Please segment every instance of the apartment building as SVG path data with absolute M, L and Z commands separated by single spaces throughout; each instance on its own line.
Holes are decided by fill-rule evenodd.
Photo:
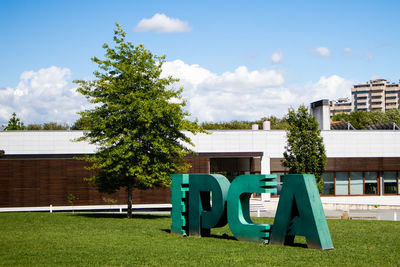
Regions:
M 352 101 L 348 98 L 340 98 L 337 100 L 332 100 L 329 102 L 330 108 L 330 118 L 331 118 L 335 115 L 341 113 L 349 113 L 354 110 L 353 109 Z
M 352 96 L 353 110 L 356 111 L 358 110 L 363 111 L 380 111 L 384 112 L 387 110 L 395 108 L 399 108 L 400 90 L 400 83 L 390 83 L 384 79 L 375 79 L 377 80 L 372 80 L 364 84 L 359 84 L 355 85 L 351 90 Z
M 351 89 L 352 99 L 346 98 L 338 98 L 340 99 L 330 101 L 330 118 L 339 113 L 349 113 L 353 111 L 380 111 L 384 112 L 389 109 L 400 108 L 400 83 L 391 83 L 384 79 L 377 79 L 361 84 L 357 84 Z

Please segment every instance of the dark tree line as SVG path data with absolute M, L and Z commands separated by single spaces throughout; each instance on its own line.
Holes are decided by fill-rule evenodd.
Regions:
M 287 118 L 285 117 L 280 119 L 280 118 L 274 116 L 270 116 L 268 117 L 264 117 L 258 120 L 252 121 L 242 121 L 234 120 L 227 122 L 205 122 L 201 123 L 201 127 L 207 130 L 247 130 L 251 129 L 253 124 L 258 124 L 260 130 L 261 128 L 262 130 L 262 125 L 264 121 L 270 121 L 271 123 L 271 129 L 274 130 L 283 130 L 288 129 L 288 125 Z
M 25 126 L 23 122 L 17 116 L 15 112 L 14 112 L 9 120 L 5 130 L 9 131 L 16 130 L 26 130 L 30 131 L 43 130 L 67 130 L 71 129 L 74 130 L 75 124 L 71 127 L 66 123 L 48 122 L 49 123 L 37 124 L 38 123 L 29 124 Z
M 400 109 L 390 109 L 385 112 L 379 111 L 355 111 L 348 114 L 341 113 L 333 116 L 332 121 L 345 121 L 349 122 L 358 130 L 366 130 L 369 125 L 388 122 L 395 122 L 400 128 Z M 262 129 L 262 125 L 264 121 L 271 121 L 271 130 L 287 130 L 288 128 L 287 116 L 280 118 L 273 116 L 265 117 L 258 120 L 250 121 L 246 121 L 234 120 L 226 122 L 205 122 L 201 123 L 201 127 L 206 130 L 250 130 L 253 124 L 258 124 L 260 129 Z M 71 127 L 66 123 L 61 123 L 51 122 L 40 124 L 28 124 L 26 127 L 13 112 L 13 116 L 9 121 L 6 130 L 86 130 L 91 128 L 93 124 L 89 118 L 85 117 L 80 117 Z

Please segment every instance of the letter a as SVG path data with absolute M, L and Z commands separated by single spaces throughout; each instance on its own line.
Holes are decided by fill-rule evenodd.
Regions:
M 317 187 L 314 175 L 308 174 L 290 174 L 284 176 L 283 185 L 274 222 L 271 233 L 270 244 L 279 245 L 288 245 L 293 244 L 295 235 L 305 236 L 309 248 L 318 249 L 333 249 L 333 245 L 330 234 Z

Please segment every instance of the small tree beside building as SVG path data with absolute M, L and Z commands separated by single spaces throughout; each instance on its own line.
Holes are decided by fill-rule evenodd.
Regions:
M 25 128 L 24 123 L 20 121 L 20 119 L 16 117 L 16 113 L 14 112 L 8 123 L 8 124 L 5 129 L 9 131 L 12 130 L 24 130 Z
M 305 106 L 301 105 L 296 112 L 294 109 L 290 108 L 287 117 L 288 126 L 287 135 L 287 144 L 285 147 L 285 152 L 283 153 L 284 159 L 282 163 L 283 166 L 288 168 L 290 174 L 314 174 L 320 192 L 322 191 L 323 183 L 322 175 L 325 169 L 326 159 L 325 149 L 318 125 L 315 117 L 310 114 Z
M 186 145 L 191 143 L 190 139 L 186 136 L 183 130 L 195 133 L 201 130 L 197 123 L 188 121 L 186 117 L 190 115 L 182 110 L 186 103 L 181 98 L 182 89 L 175 90 L 172 86 L 177 80 L 171 77 L 162 78 L 161 74 L 164 57 L 155 56 L 142 45 L 136 46 L 125 40 L 125 33 L 118 24 L 114 36 L 115 47 L 110 47 L 107 43 L 103 47 L 106 51 L 106 59 L 102 60 L 96 57 L 91 59 L 99 66 L 99 71 L 94 72 L 96 79 L 92 81 L 75 81 L 80 86 L 77 90 L 86 97 L 93 104 L 94 108 L 79 113 L 85 119 L 84 129 L 88 130 L 80 140 L 85 140 L 98 146 L 98 152 L 83 158 L 92 164 L 89 169 L 96 170 L 96 174 L 88 179 L 100 192 L 113 193 L 121 188 L 126 188 L 128 195 L 128 218 L 132 217 L 132 196 L 133 188 L 146 189 L 157 187 L 167 187 L 170 183 L 170 174 L 185 170 L 187 166 L 183 159 L 190 151 Z

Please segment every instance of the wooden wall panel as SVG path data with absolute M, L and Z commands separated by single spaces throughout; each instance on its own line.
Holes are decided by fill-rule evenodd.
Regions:
M 127 192 L 123 189 L 113 194 L 102 194 L 82 179 L 91 176 L 93 172 L 84 169 L 86 162 L 73 159 L 73 155 L 59 155 L 58 158 L 53 155 L 48 157 L 43 155 L 37 156 L 6 156 L 0 160 L 0 207 L 25 207 L 30 206 L 69 205 L 68 201 L 68 197 L 71 193 L 75 198 L 74 205 L 100 205 L 109 204 L 105 200 L 110 199 L 115 200 L 117 204 L 127 204 Z M 171 193 L 168 187 L 165 189 L 155 189 L 143 191 L 139 190 L 134 190 L 133 197 L 134 204 L 169 203 Z
M 88 205 L 107 204 L 107 199 L 113 200 L 118 204 L 125 204 L 127 201 L 127 192 L 123 189 L 111 195 L 99 193 L 82 178 L 91 176 L 94 173 L 84 169 L 86 162 L 75 160 L 74 157 L 80 155 L 6 155 L 0 162 L 0 181 L 1 189 L 0 206 L 3 207 L 63 205 L 69 205 L 67 196 L 71 195 L 75 196 L 74 205 Z M 171 193 L 169 189 L 156 189 L 143 191 L 139 190 L 135 190 L 133 195 L 134 203 L 169 203 Z M 186 159 L 192 166 L 188 173 L 210 173 L 210 158 L 206 154 L 199 157 L 191 157 Z M 216 153 L 222 157 L 231 157 L 231 154 L 224 154 Z
M 191 166 L 189 173 L 191 173 L 196 174 L 194 173 L 201 174 L 206 174 L 210 173 L 210 158 L 206 157 L 194 157 L 190 158 L 186 158 L 185 161 L 189 163 Z
M 8 161 L 0 161 L 0 206 L 5 206 L 9 204 L 10 192 L 10 184 L 9 177 L 11 176 L 9 171 L 10 166 Z
M 50 183 L 50 177 L 49 173 L 50 165 L 50 161 L 48 160 L 38 160 L 37 164 L 39 167 L 39 177 L 38 177 L 40 182 L 39 185 L 39 206 L 47 206 L 51 204 L 50 191 L 49 187 Z
M 251 160 L 251 173 L 261 173 L 261 158 L 259 157 L 252 157 Z
M 283 158 L 270 158 L 270 171 L 273 172 L 287 172 L 288 170 L 288 169 L 283 167 L 282 164 L 282 162 Z

